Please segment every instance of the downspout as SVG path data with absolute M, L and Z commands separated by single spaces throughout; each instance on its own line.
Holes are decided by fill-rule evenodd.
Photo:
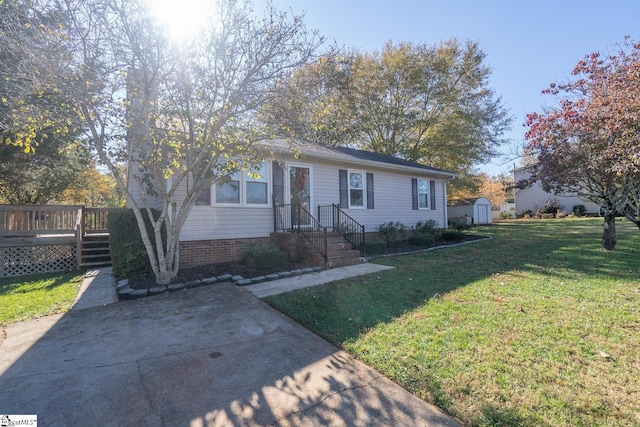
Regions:
M 448 228 L 448 224 L 447 197 L 447 181 L 443 179 L 444 197 L 443 205 L 444 207 L 444 229 Z

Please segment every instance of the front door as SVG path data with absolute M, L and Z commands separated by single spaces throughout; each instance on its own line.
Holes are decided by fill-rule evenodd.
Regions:
M 289 193 L 290 201 L 292 206 L 301 206 L 310 212 L 311 206 L 311 172 L 310 167 L 299 165 L 289 165 Z M 307 225 L 308 219 L 303 220 L 300 220 L 300 225 Z M 297 218 L 292 218 L 293 225 L 298 225 L 298 221 Z

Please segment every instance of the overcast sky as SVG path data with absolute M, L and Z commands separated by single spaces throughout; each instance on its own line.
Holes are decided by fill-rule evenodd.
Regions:
M 477 41 L 487 56 L 486 61 L 493 71 L 491 85 L 515 118 L 512 131 L 505 135 L 519 145 L 524 141 L 523 122 L 527 113 L 541 110 L 542 105 L 552 103 L 551 99 L 541 96 L 540 92 L 552 82 L 567 79 L 576 63 L 589 53 L 596 51 L 606 53 L 622 42 L 627 35 L 640 40 L 640 0 L 565 1 L 539 0 L 528 2 L 517 0 L 439 0 L 435 1 L 401 0 L 390 1 L 368 0 L 274 0 L 275 7 L 298 13 L 306 12 L 305 22 L 308 27 L 316 29 L 323 35 L 340 46 L 354 47 L 366 51 L 379 50 L 387 40 L 434 43 L 453 37 Z M 480 170 L 493 175 L 512 169 L 513 161 L 504 162 L 497 159 L 489 165 L 482 166 Z

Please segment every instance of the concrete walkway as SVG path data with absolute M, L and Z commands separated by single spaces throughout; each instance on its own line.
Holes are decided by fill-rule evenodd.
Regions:
M 115 280 L 112 273 L 112 267 L 105 267 L 101 268 L 87 270 L 85 277 L 81 286 L 75 303 L 71 310 L 79 310 L 115 303 L 119 301 L 116 290 L 115 284 Z
M 52 426 L 104 425 L 109 426 L 369 426 L 458 426 L 455 421 L 386 378 L 291 320 L 241 288 L 230 283 L 222 283 L 173 293 L 105 305 L 8 325 L 2 332 L 6 338 L 0 345 L 0 411 L 11 414 L 36 414 L 43 425 Z
M 242 287 L 257 297 L 262 298 L 287 292 L 294 290 L 323 284 L 352 277 L 380 272 L 394 267 L 368 263 L 364 263 L 355 265 L 331 269 L 313 273 L 281 279 Z

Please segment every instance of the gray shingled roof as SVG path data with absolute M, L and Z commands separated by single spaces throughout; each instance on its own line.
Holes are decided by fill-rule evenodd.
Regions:
M 288 151 L 293 147 L 306 156 L 329 159 L 357 164 L 361 162 L 365 164 L 377 163 L 381 166 L 417 169 L 452 178 L 458 174 L 452 172 L 427 166 L 419 163 L 398 158 L 393 156 L 345 147 L 335 147 L 296 140 L 294 141 L 288 140 L 282 139 L 266 140 L 264 145 L 275 148 L 279 151 Z
M 452 173 L 452 172 L 427 166 L 422 164 L 388 155 L 345 147 L 327 147 L 331 150 L 334 150 L 351 156 L 360 159 L 397 165 L 412 167 L 439 172 Z

